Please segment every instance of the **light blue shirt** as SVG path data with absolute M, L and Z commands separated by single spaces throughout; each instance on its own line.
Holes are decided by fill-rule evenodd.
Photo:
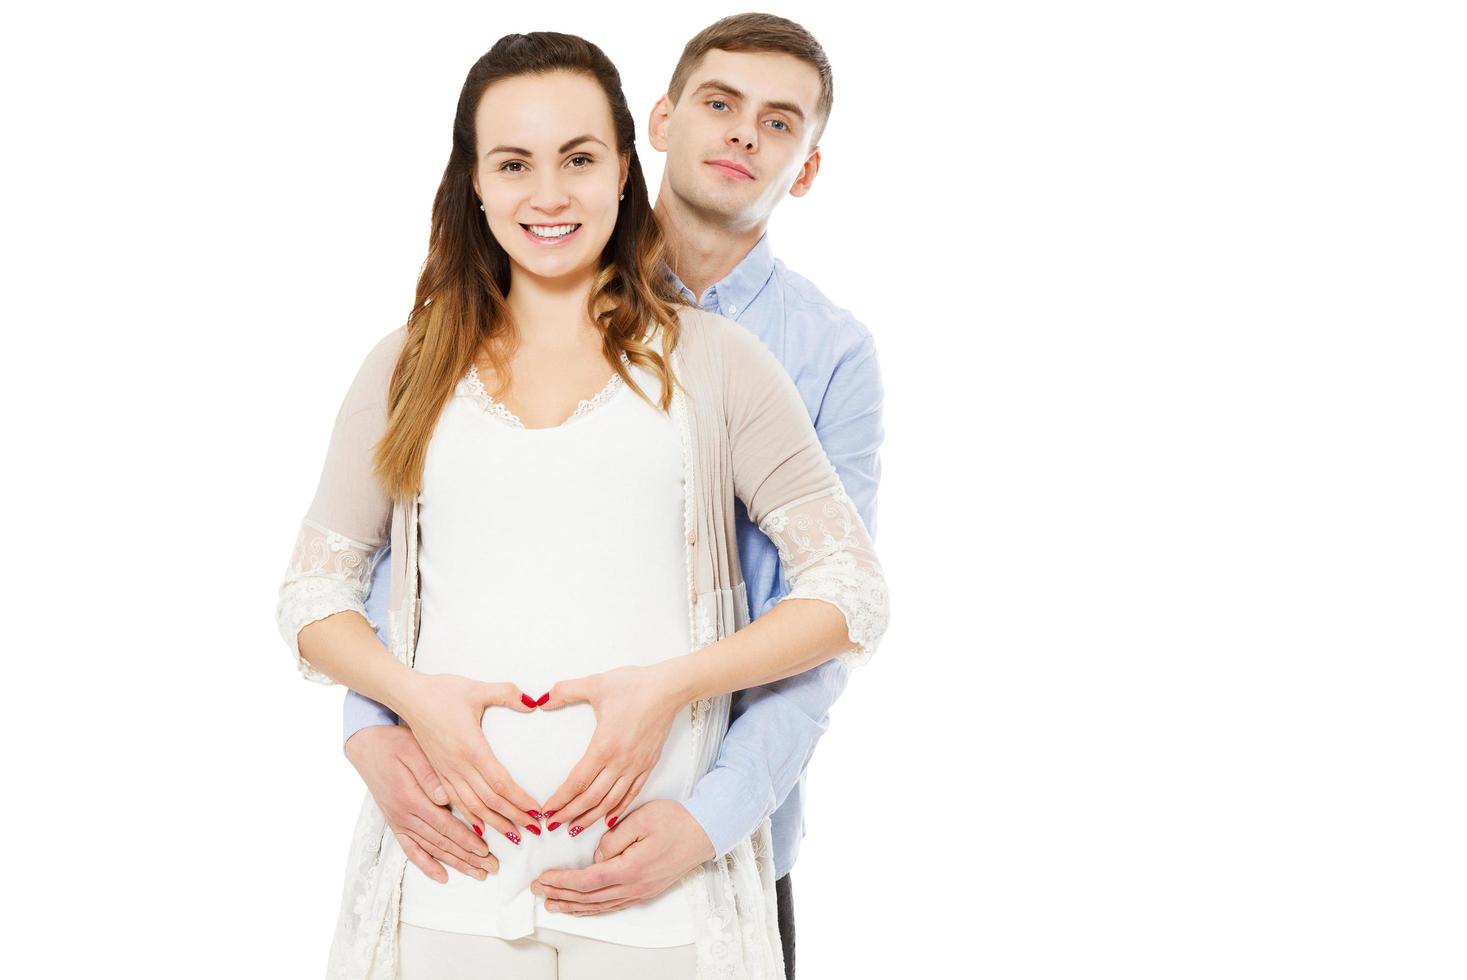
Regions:
M 762 340 L 792 376 L 824 448 L 873 538 L 875 534 L 875 501 L 880 472 L 879 450 L 884 434 L 882 419 L 883 387 L 872 335 L 848 310 L 834 305 L 813 285 L 773 256 L 766 232 L 727 277 L 697 297 L 667 268 L 663 272 L 687 300 L 742 324 Z M 811 670 L 733 695 L 729 726 L 713 769 L 698 781 L 689 797 L 681 801 L 706 833 L 720 858 L 771 814 L 776 878 L 793 868 L 804 833 L 803 796 L 806 769 L 817 742 L 829 724 L 828 711 L 847 685 L 849 668 L 833 659 Z M 750 522 L 743 502 L 735 499 L 736 531 L 752 621 L 764 613 L 788 592 L 774 544 Z M 381 704 L 349 690 L 344 709 L 344 738 L 369 725 L 397 723 L 397 716 Z M 366 608 L 385 645 L 390 560 L 385 556 L 377 563 Z

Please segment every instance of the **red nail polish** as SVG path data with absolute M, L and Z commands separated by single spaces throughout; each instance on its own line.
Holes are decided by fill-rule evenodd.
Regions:
M 573 837 L 580 833 L 584 828 L 580 826 L 573 826 L 569 831 L 569 835 Z
M 527 811 L 531 816 L 538 820 L 544 816 L 537 810 L 532 810 Z
M 477 824 L 472 824 L 473 829 L 482 839 L 483 835 L 482 828 Z
M 617 821 L 618 817 L 614 815 L 612 815 L 607 818 L 607 823 L 608 827 L 613 827 Z
M 545 811 L 544 816 L 547 818 L 554 816 L 555 810 Z
M 537 706 L 541 706 L 548 702 L 551 693 L 547 692 L 533 703 Z
M 541 828 L 536 824 L 526 824 L 524 828 L 538 837 L 541 833 Z
M 506 832 L 506 836 L 514 843 L 518 846 L 521 842 L 521 839 L 518 834 L 517 834 L 512 831 Z
M 533 708 L 537 706 L 537 702 L 529 697 L 527 694 L 522 693 L 521 697 L 522 703 L 527 707 Z
M 546 831 L 552 831 L 556 829 L 561 825 L 560 822 L 552 822 L 547 826 Z

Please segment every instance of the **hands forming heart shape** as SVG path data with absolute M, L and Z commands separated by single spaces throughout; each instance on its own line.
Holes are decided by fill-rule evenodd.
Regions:
M 657 762 L 678 712 L 687 701 L 672 674 L 660 665 L 628 666 L 558 682 L 537 699 L 510 683 L 484 682 L 453 674 L 415 674 L 401 713 L 441 780 L 453 805 L 519 844 L 518 825 L 537 827 L 541 817 L 556 816 L 549 830 L 566 823 L 572 836 L 605 815 L 613 823 L 623 806 L 635 798 Z M 596 717 L 596 730 L 584 754 L 560 786 L 541 805 L 511 778 L 491 749 L 482 729 L 483 712 L 492 705 L 523 712 L 554 710 L 577 701 L 591 704 Z

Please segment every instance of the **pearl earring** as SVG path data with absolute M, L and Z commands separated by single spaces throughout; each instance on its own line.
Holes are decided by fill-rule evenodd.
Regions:
M 619 200 L 623 200 L 625 195 L 624 196 L 624 193 L 619 196 Z
M 480 204 L 479 206 L 481 211 L 484 211 L 485 209 L 483 204 Z

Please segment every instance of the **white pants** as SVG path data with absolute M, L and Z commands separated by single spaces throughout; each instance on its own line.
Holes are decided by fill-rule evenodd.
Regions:
M 532 935 L 513 940 L 443 931 L 399 922 L 400 980 L 497 980 L 504 977 L 519 980 L 646 980 L 651 977 L 669 980 L 692 980 L 696 971 L 695 943 L 664 948 L 629 946 L 538 927 Z

